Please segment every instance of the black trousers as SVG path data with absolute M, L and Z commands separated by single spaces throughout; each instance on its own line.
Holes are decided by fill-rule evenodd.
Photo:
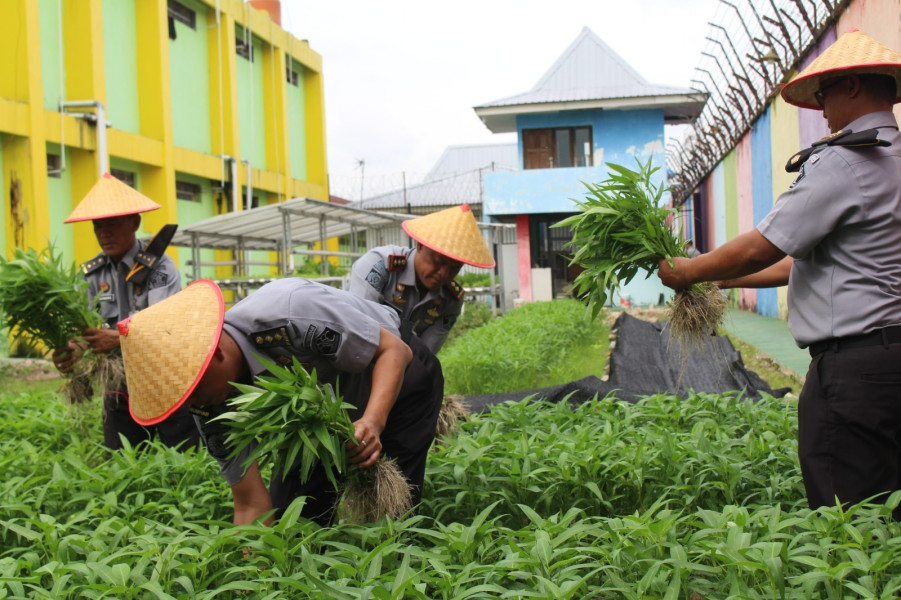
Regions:
M 827 350 L 813 358 L 799 401 L 799 456 L 804 483 L 810 507 L 835 506 L 837 497 L 842 504 L 855 503 L 879 494 L 877 501 L 884 500 L 885 495 L 901 488 L 901 343 L 849 349 Z M 895 510 L 895 520 L 901 518 L 901 510 Z
M 154 434 L 158 435 L 163 444 L 183 450 L 189 447 L 200 445 L 200 435 L 193 418 L 184 405 L 164 421 L 154 426 L 143 426 L 134 421 L 128 409 L 128 387 L 123 383 L 118 390 L 105 392 L 103 403 L 103 430 L 105 446 L 112 450 L 122 449 L 120 434 L 126 438 L 131 445 L 135 446 L 141 442 L 152 440 Z
M 414 505 L 420 501 L 428 453 L 435 436 L 438 416 L 443 402 L 444 380 L 440 362 L 418 338 L 414 337 L 408 341 L 414 356 L 406 370 L 403 383 L 395 403 L 388 416 L 386 427 L 380 437 L 383 447 L 382 455 L 394 459 L 412 488 Z M 321 467 L 314 467 L 306 484 L 300 484 L 300 458 L 285 473 L 273 472 L 270 484 L 271 496 L 279 518 L 293 500 L 301 496 L 308 496 L 301 515 L 326 525 L 332 520 L 337 494 Z M 345 402 L 353 403 L 357 408 L 351 416 L 352 421 L 360 417 L 368 401 L 371 379 L 361 376 L 339 382 Z

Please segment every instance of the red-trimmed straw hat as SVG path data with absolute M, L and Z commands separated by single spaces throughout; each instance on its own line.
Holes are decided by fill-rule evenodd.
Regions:
M 483 268 L 493 268 L 496 263 L 491 251 L 485 241 L 468 204 L 464 204 L 403 222 L 402 227 L 410 237 L 432 250 L 457 261 Z
M 64 222 L 68 223 L 130 215 L 159 209 L 160 205 L 131 187 L 106 172 L 78 204 L 70 215 Z
M 224 316 L 224 304 L 221 291 L 213 281 L 197 280 L 181 291 L 137 313 L 118 324 L 121 346 L 129 392 L 129 409 L 135 421 L 144 426 L 158 424 L 184 404 L 196 387 L 209 365 L 220 338 Z
M 782 87 L 781 96 L 787 103 L 804 108 L 822 110 L 815 98 L 814 94 L 820 87 L 823 80 L 850 74 L 882 74 L 894 77 L 896 84 L 896 104 L 901 98 L 901 54 L 882 44 L 856 29 L 852 29 L 840 37 L 823 52 L 805 69 Z

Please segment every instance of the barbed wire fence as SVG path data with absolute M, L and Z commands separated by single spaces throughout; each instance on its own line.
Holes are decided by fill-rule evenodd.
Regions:
M 683 204 L 700 183 L 737 144 L 766 109 L 771 98 L 778 92 L 780 87 L 799 66 L 809 50 L 853 0 L 721 0 L 710 24 L 706 45 L 691 84 L 692 89 L 709 94 L 709 99 L 694 125 L 680 138 L 670 139 L 666 149 L 666 162 L 670 173 L 669 184 L 675 206 Z

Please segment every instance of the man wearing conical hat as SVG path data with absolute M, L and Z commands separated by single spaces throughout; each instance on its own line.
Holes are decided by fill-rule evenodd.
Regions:
M 402 321 L 402 333 L 406 339 L 409 332 L 416 335 L 436 354 L 445 342 L 451 329 L 462 311 L 464 289 L 454 280 L 464 263 L 483 268 L 494 268 L 495 260 L 481 233 L 468 204 L 464 204 L 403 222 L 402 227 L 417 243 L 415 248 L 390 245 L 374 248 L 355 261 L 348 290 L 355 295 L 390 306 L 398 313 Z
M 782 99 L 797 106 L 822 111 L 832 134 L 790 158 L 786 170 L 799 174 L 766 218 L 754 229 L 695 259 L 675 259 L 674 269 L 661 260 L 659 271 L 662 282 L 676 290 L 701 281 L 719 281 L 722 287 L 770 287 L 788 285 L 789 327 L 799 346 L 809 349 L 812 360 L 799 401 L 799 458 L 810 508 L 855 502 L 901 489 L 901 138 L 892 108 L 901 98 L 901 55 L 857 30 L 846 33 L 782 88 Z
M 391 309 L 355 296 L 347 292 L 301 278 L 284 278 L 264 285 L 225 312 L 220 289 L 210 280 L 199 280 L 173 296 L 118 324 L 127 377 L 138 389 L 130 397 L 131 412 L 139 423 L 154 424 L 190 404 L 210 453 L 218 460 L 221 472 L 233 494 L 235 524 L 248 524 L 274 507 L 281 513 L 298 496 L 308 497 L 301 514 L 325 525 L 331 520 L 336 497 L 321 467 L 314 470 L 308 482 L 301 484 L 301 458 L 285 472 L 271 476 L 271 490 L 267 490 L 255 463 L 245 467 L 250 448 L 234 458 L 226 439 L 227 427 L 216 417 L 231 410 L 225 401 L 237 391 L 231 383 L 252 384 L 254 377 L 267 372 L 260 358 L 289 367 L 295 358 L 309 370 L 315 370 L 319 384 L 332 384 L 355 409 L 352 413 L 357 444 L 348 442 L 349 460 L 363 468 L 371 467 L 382 454 L 394 459 L 410 485 L 414 503 L 420 499 L 428 452 L 433 440 L 444 390 L 440 364 L 416 337 L 408 345 L 399 338 L 399 318 Z
M 136 233 L 141 223 L 140 213 L 158 209 L 160 205 L 109 174 L 105 174 L 91 189 L 65 222 L 91 221 L 101 253 L 80 266 L 89 284 L 89 296 L 106 322 L 106 327 L 99 329 L 90 328 L 82 332 L 82 337 L 94 353 L 119 352 L 119 337 L 116 328 L 117 322 L 177 292 L 181 288 L 179 273 L 172 259 L 163 253 L 165 246 L 152 242 L 148 245 L 136 239 Z M 199 443 L 199 436 L 190 414 L 186 410 L 155 426 L 145 427 L 134 421 L 128 411 L 127 381 L 117 390 L 107 391 L 104 396 L 103 428 L 105 445 L 113 450 L 122 448 L 121 435 L 133 446 L 156 435 L 167 445 L 185 447 Z M 61 372 L 71 372 L 82 350 L 73 340 L 68 346 L 54 351 L 53 362 Z

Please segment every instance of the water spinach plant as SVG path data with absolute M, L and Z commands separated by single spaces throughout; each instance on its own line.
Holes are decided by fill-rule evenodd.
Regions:
M 672 266 L 674 257 L 687 257 L 685 242 L 670 224 L 675 222 L 673 209 L 661 205 L 665 191 L 664 184 L 654 185 L 653 176 L 660 168 L 651 166 L 652 157 L 644 164 L 638 161 L 637 170 L 607 162 L 610 173 L 608 179 L 596 184 L 585 184 L 588 192 L 583 201 L 574 200 L 580 212 L 557 223 L 553 227 L 569 226 L 574 234 L 570 243 L 574 250 L 570 263 L 585 269 L 574 280 L 577 294 L 589 303 L 593 315 L 597 315 L 615 289 L 630 282 L 639 272 L 644 271 L 647 278 L 656 270 L 661 259 L 666 259 Z M 713 283 L 702 283 L 677 291 L 670 305 L 671 336 L 684 346 L 717 331 L 725 312 L 726 300 Z
M 84 328 L 100 328 L 104 321 L 89 298 L 87 282 L 74 264 L 64 261 L 51 243 L 42 251 L 16 249 L 13 258 L 8 260 L 0 255 L 0 313 L 5 314 L 8 330 L 20 342 L 50 350 L 67 346 L 70 340 L 77 341 Z M 121 358 L 108 354 L 95 354 L 86 350 L 73 371 L 65 378 L 63 390 L 71 404 L 91 399 L 95 385 L 111 389 L 116 389 L 124 376 Z
M 290 367 L 283 367 L 265 359 L 257 357 L 270 374 L 255 377 L 254 385 L 232 384 L 243 394 L 229 400 L 231 411 L 218 417 L 229 425 L 228 441 L 234 457 L 247 448 L 251 448 L 245 467 L 257 460 L 261 465 L 272 462 L 273 471 L 286 477 L 290 467 L 300 460 L 300 476 L 302 483 L 307 481 L 313 468 L 319 463 L 335 490 L 340 490 L 339 515 L 352 522 L 368 522 L 376 520 L 385 514 L 398 519 L 411 505 L 411 492 L 405 478 L 392 460 L 382 458 L 371 468 L 363 469 L 347 464 L 346 442 L 354 441 L 355 428 L 347 412 L 355 407 L 345 402 L 331 385 L 318 383 L 316 371 L 308 372 L 294 356 Z

